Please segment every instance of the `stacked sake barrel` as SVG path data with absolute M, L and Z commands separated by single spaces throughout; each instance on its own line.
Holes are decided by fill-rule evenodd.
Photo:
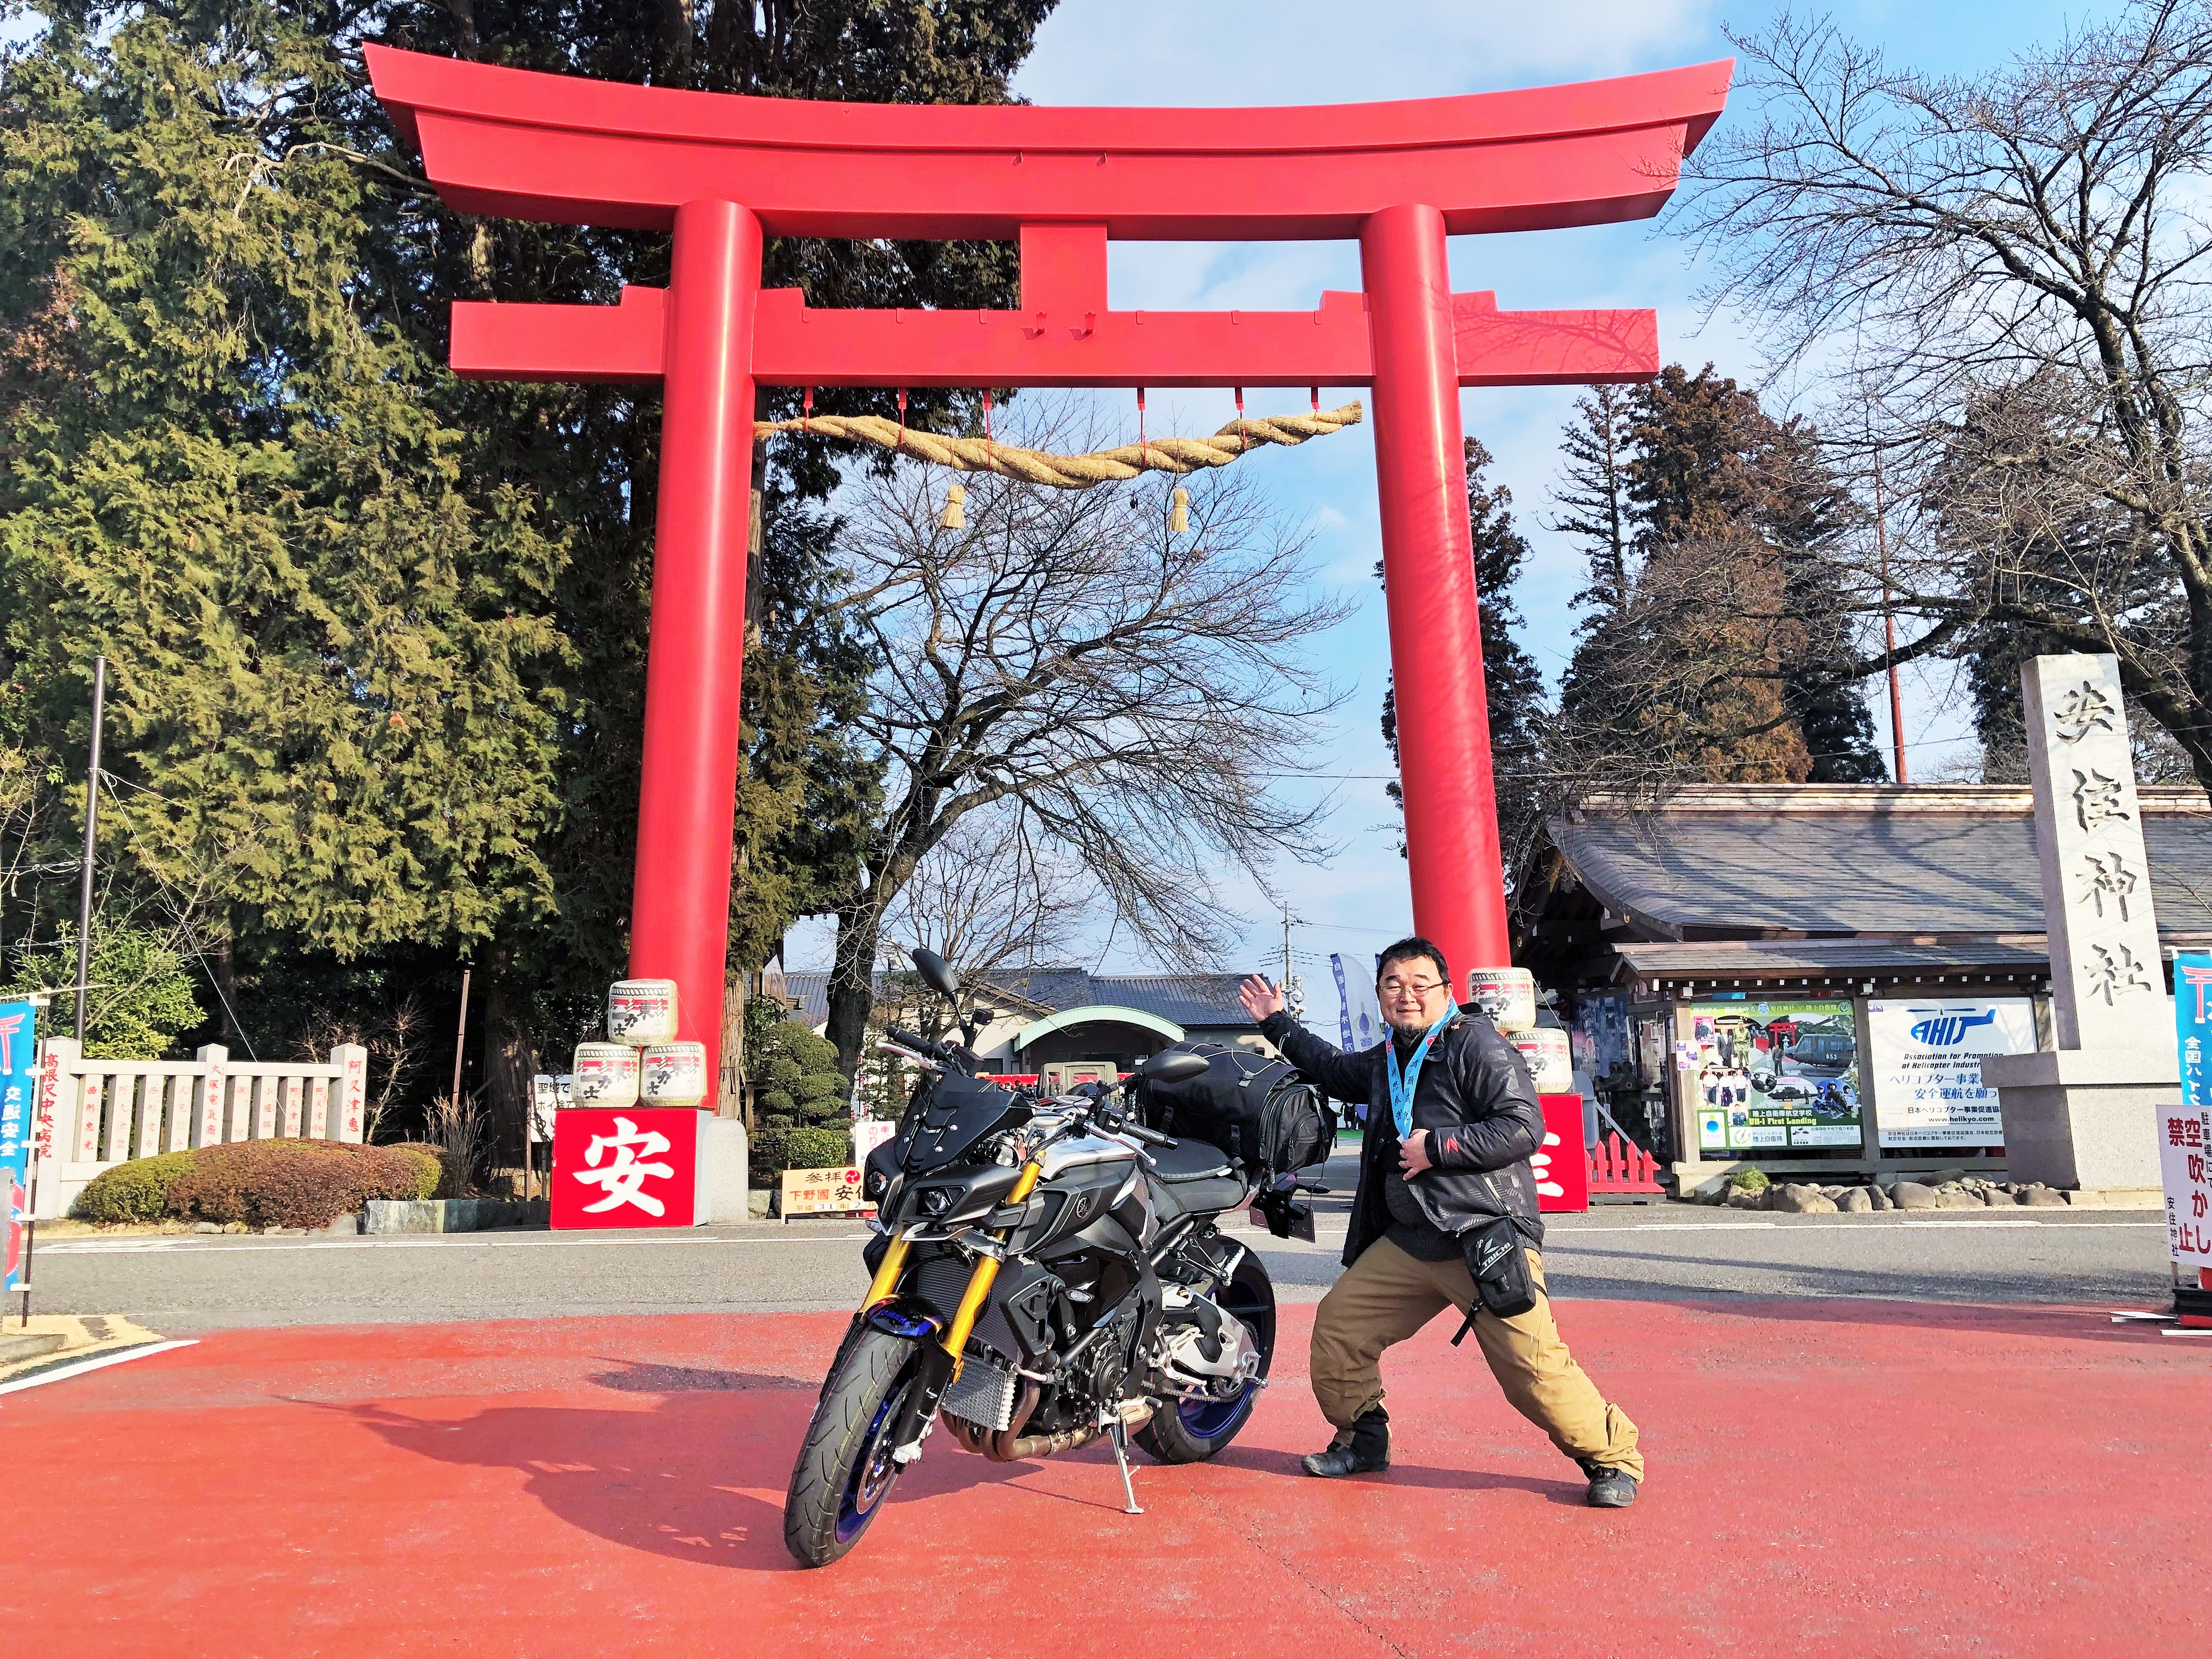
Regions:
M 1525 1057 L 1539 1094 L 1571 1093 L 1573 1085 L 1571 1053 L 1568 1036 L 1563 1030 L 1538 1026 L 1536 991 L 1533 975 L 1527 969 L 1507 968 L 1474 970 L 1470 975 L 1470 1000 Z
M 708 1093 L 705 1044 L 678 1040 L 678 987 L 673 980 L 642 979 L 617 981 L 610 988 L 606 1042 L 580 1043 L 574 1051 L 573 1101 L 575 1106 L 702 1107 Z

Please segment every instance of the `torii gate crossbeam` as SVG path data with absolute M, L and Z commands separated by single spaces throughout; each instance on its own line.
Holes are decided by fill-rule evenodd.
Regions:
M 679 981 L 682 1037 L 703 1042 L 719 1068 L 736 776 L 751 434 L 756 385 L 1370 386 L 1414 918 L 1464 975 L 1510 961 L 1462 449 L 1459 386 L 1649 380 L 1660 362 L 1651 312 L 1500 312 L 1490 294 L 1452 295 L 1444 252 L 1447 234 L 1598 223 L 1650 216 L 1673 191 L 1681 161 L 1721 113 L 1733 65 L 1726 62 L 1576 86 L 1398 103 L 1265 111 L 848 105 L 678 92 L 508 70 L 369 46 L 371 78 L 445 200 L 463 211 L 674 233 L 670 288 L 625 289 L 617 307 L 456 304 L 452 362 L 462 374 L 498 379 L 664 381 L 665 407 L 630 972 Z M 759 289 L 763 235 L 1019 240 L 1022 303 L 1018 311 L 814 311 L 796 291 Z M 1313 312 L 1116 313 L 1106 300 L 1107 240 L 1358 239 L 1364 291 L 1325 295 Z

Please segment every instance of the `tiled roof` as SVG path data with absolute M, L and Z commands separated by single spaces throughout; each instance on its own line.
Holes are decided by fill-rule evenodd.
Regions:
M 1549 831 L 1575 875 L 1607 909 L 1663 936 L 1685 929 L 1894 934 L 2041 934 L 2045 927 L 2032 801 L 2027 791 L 2000 787 L 1924 791 L 1865 786 L 1802 789 L 1706 787 L 1646 814 L 1596 809 L 1552 821 Z M 2200 790 L 2145 788 L 2143 824 L 2161 933 L 2194 935 L 2212 931 L 2212 815 Z

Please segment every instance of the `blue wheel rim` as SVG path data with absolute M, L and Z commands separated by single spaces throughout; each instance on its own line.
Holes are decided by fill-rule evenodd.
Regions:
M 1260 1385 L 1255 1381 L 1231 1398 L 1219 1401 L 1183 1400 L 1178 1403 L 1177 1417 L 1183 1429 L 1194 1437 L 1209 1441 L 1227 1434 L 1238 1426 L 1255 1402 Z M 1272 1353 L 1274 1319 L 1273 1305 L 1255 1297 L 1237 1293 L 1240 1288 L 1232 1283 L 1217 1300 L 1223 1311 L 1241 1319 L 1254 1333 L 1263 1352 Z
M 900 1388 L 885 1399 L 872 1418 L 860 1459 L 856 1460 L 840 1498 L 835 1528 L 837 1542 L 849 1543 L 866 1527 L 882 1498 L 896 1480 L 898 1470 L 890 1455 L 892 1449 L 887 1443 L 889 1426 L 907 1391 Z

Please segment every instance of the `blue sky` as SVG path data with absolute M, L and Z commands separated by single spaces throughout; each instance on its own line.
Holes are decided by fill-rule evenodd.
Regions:
M 1262 10 L 1192 6 L 1183 0 L 1062 0 L 1015 85 L 1037 104 L 1294 105 L 1442 95 L 1638 72 L 1733 55 L 1723 27 L 1756 32 L 1782 8 L 1685 0 L 1582 0 L 1538 7 L 1407 0 L 1347 7 L 1341 0 L 1279 0 Z M 1358 611 L 1320 642 L 1319 665 L 1354 694 L 1335 719 L 1302 797 L 1334 792 L 1330 835 L 1340 849 L 1324 866 L 1279 869 L 1273 882 L 1308 924 L 1296 933 L 1313 1013 L 1334 1017 L 1326 954 L 1370 952 L 1411 927 L 1410 904 L 1382 776 L 1389 769 L 1375 718 L 1389 664 L 1382 601 L 1370 573 L 1379 553 L 1372 450 L 1364 428 L 1254 459 L 1285 511 L 1310 522 L 1322 577 L 1359 601 Z M 1692 297 L 1700 276 L 1661 222 L 1453 240 L 1455 289 L 1495 289 L 1503 307 L 1655 307 L 1664 356 L 1759 382 L 1761 368 L 1752 345 L 1726 316 L 1705 322 Z M 1543 530 L 1557 477 L 1557 437 L 1577 393 L 1534 388 L 1470 391 L 1462 398 L 1465 426 L 1492 451 L 1534 553 L 1517 590 L 1527 646 L 1554 678 L 1569 651 L 1581 562 L 1566 541 Z M 1110 248 L 1111 299 L 1115 307 L 1307 307 L 1325 288 L 1360 286 L 1353 244 L 1114 244 Z M 1905 64 L 1963 74 L 1994 67 L 2018 48 L 2115 14 L 2118 6 L 1974 0 L 1915 4 L 1869 0 L 1828 8 L 1840 26 Z M 1948 672 L 1940 667 L 1905 681 L 1908 763 L 1916 775 L 1962 748 Z M 1235 412 L 1228 392 L 1152 392 L 1150 431 L 1211 431 Z M 1279 967 L 1281 924 L 1267 892 L 1239 882 L 1228 896 L 1249 921 L 1245 950 L 1224 965 Z M 828 932 L 808 923 L 788 940 L 792 966 L 826 965 Z M 1093 968 L 1137 972 L 1155 964 L 1117 949 Z

